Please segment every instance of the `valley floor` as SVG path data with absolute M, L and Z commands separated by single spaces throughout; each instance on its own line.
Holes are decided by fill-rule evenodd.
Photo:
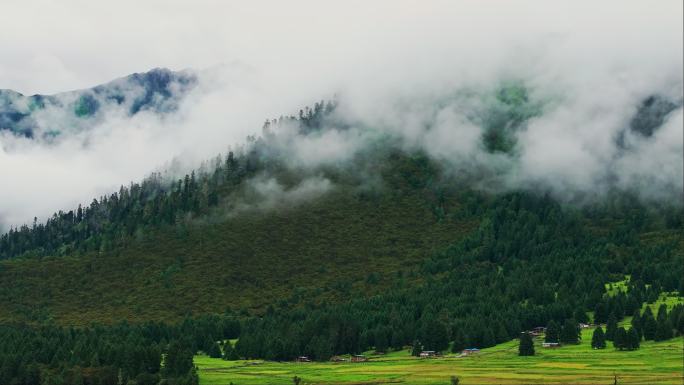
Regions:
M 458 376 L 461 384 L 611 384 L 617 374 L 619 384 L 684 384 L 684 340 L 681 336 L 667 341 L 659 342 L 643 342 L 641 349 L 634 351 L 617 351 L 611 345 L 603 350 L 593 350 L 590 345 L 592 329 L 584 329 L 582 335 L 582 344 L 552 349 L 541 348 L 541 340 L 535 340 L 536 355 L 532 357 L 518 357 L 518 340 L 512 341 L 482 350 L 479 354 L 458 358 L 454 355 L 448 355 L 442 358 L 426 359 L 411 357 L 407 350 L 392 352 L 385 355 L 371 356 L 369 362 L 357 363 L 314 363 L 270 362 L 258 360 L 226 361 L 200 356 L 195 356 L 195 364 L 199 367 L 200 385 L 219 385 L 284 384 L 292 384 L 293 375 L 301 377 L 304 384 L 377 384 L 388 383 L 411 384 L 449 384 L 450 376 Z

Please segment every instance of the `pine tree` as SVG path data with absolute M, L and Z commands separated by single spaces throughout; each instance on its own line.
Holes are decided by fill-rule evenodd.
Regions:
M 659 322 L 661 322 L 667 318 L 667 307 L 664 303 L 659 306 L 659 307 L 656 319 Z
M 388 343 L 387 332 L 385 328 L 384 327 L 381 327 L 377 328 L 374 335 L 375 335 L 375 350 L 379 352 L 386 352 L 388 347 Z
M 236 349 L 233 348 L 229 340 L 224 345 L 223 359 L 233 361 L 239 359 L 238 355 L 237 354 Z
M 617 321 L 616 316 L 612 312 L 608 317 L 605 334 L 606 340 L 610 341 L 614 341 L 615 335 L 617 328 Z
M 424 325 L 422 343 L 424 344 L 424 348 L 428 350 L 440 351 L 445 350 L 448 346 L 448 336 L 446 328 L 443 323 L 438 320 L 433 316 L 430 316 Z
M 608 317 L 606 304 L 602 301 L 599 301 L 595 307 L 594 312 L 594 318 L 593 322 L 597 324 L 606 322 Z
M 455 334 L 451 349 L 452 353 L 460 353 L 463 349 L 467 348 L 465 338 L 460 330 L 458 330 Z
M 631 322 L 631 326 L 637 333 L 640 341 L 643 336 L 643 327 L 640 312 L 638 309 L 634 311 Z
M 489 327 L 485 329 L 483 336 L 482 343 L 482 347 L 491 347 L 496 345 L 496 340 L 493 332 L 491 328 L 489 328 Z
M 616 349 L 623 350 L 626 348 L 628 342 L 627 339 L 627 335 L 626 331 L 624 327 L 618 327 L 614 335 L 613 344 Z
M 411 350 L 411 355 L 417 357 L 421 355 L 419 354 L 423 351 L 423 347 L 419 340 L 414 340 Z
M 211 343 L 209 348 L 207 352 L 206 353 L 212 358 L 222 358 L 222 353 L 220 348 L 216 342 L 212 342 L 214 343 Z
M 650 311 L 645 311 L 641 319 L 642 323 L 643 333 L 644 340 L 655 340 L 656 336 L 657 328 L 657 323 L 655 319 Z M 650 309 L 648 306 L 646 310 Z
M 575 344 L 579 343 L 580 335 L 580 329 L 576 321 L 572 319 L 567 319 L 564 324 L 561 330 L 560 342 L 567 344 Z
M 667 340 L 673 337 L 672 330 L 672 325 L 667 317 L 663 317 L 660 321 L 657 321 L 656 331 L 654 339 L 656 341 L 662 341 Z
M 584 308 L 580 307 L 575 310 L 573 317 L 577 322 L 582 323 L 589 323 L 589 319 L 587 314 Z
M 627 333 L 627 349 L 630 350 L 635 350 L 640 348 L 640 337 L 638 333 L 634 328 L 630 328 L 630 329 Z
M 532 337 L 529 333 L 525 332 L 521 333 L 519 345 L 519 356 L 531 356 L 535 355 L 535 351 Z
M 593 332 L 591 344 L 592 348 L 597 349 L 604 349 L 606 346 L 605 333 L 604 335 L 603 329 L 599 326 Z
M 558 343 L 560 340 L 560 325 L 558 325 L 558 323 L 553 320 L 551 320 L 548 324 L 546 329 L 545 336 L 545 342 L 553 342 Z

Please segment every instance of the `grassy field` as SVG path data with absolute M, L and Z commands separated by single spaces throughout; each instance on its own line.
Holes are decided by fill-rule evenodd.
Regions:
M 411 357 L 407 350 L 395 352 L 382 356 L 370 356 L 370 361 L 363 363 L 308 363 L 245 361 L 226 361 L 200 356 L 195 357 L 195 362 L 200 370 L 200 385 L 219 385 L 290 384 L 294 375 L 300 376 L 305 384 L 378 384 L 389 383 L 412 384 L 449 384 L 450 376 L 457 375 L 462 384 L 613 384 L 613 375 L 618 375 L 618 384 L 682 384 L 684 380 L 683 337 L 661 342 L 644 342 L 641 349 L 634 351 L 617 351 L 610 346 L 604 350 L 593 350 L 590 345 L 592 329 L 584 329 L 582 335 L 582 344 L 546 350 L 540 346 L 541 340 L 535 340 L 537 355 L 532 357 L 518 357 L 517 352 L 518 341 L 512 341 L 483 350 L 477 355 L 459 358 L 452 356 L 436 359 L 422 359 Z

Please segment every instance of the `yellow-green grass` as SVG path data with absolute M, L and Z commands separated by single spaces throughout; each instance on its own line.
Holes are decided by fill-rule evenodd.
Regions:
M 619 281 L 606 283 L 605 286 L 606 291 L 609 296 L 614 296 L 620 292 L 627 293 L 628 291 L 628 283 L 630 280 L 630 275 L 626 275 L 624 279 Z
M 461 384 L 613 384 L 613 376 L 617 375 L 620 384 L 680 384 L 684 381 L 683 340 L 682 336 L 663 342 L 644 342 L 638 351 L 617 351 L 611 346 L 603 350 L 593 350 L 590 345 L 593 329 L 584 329 L 582 333 L 582 343 L 578 345 L 568 345 L 554 349 L 541 348 L 541 340 L 535 340 L 537 354 L 532 357 L 517 356 L 518 344 L 515 340 L 486 349 L 473 356 L 459 358 L 450 354 L 443 358 L 425 359 L 411 357 L 406 350 L 395 352 L 382 356 L 370 356 L 370 361 L 363 363 L 309 363 L 250 361 L 226 361 L 200 356 L 195 356 L 195 364 L 199 367 L 200 385 L 220 385 L 233 383 L 237 385 L 278 384 L 291 384 L 293 375 L 300 376 L 305 384 L 375 384 L 390 383 L 413 384 L 449 384 L 449 378 L 454 375 L 458 376 Z
M 661 304 L 666 304 L 668 311 L 669 311 L 675 306 L 679 304 L 684 305 L 684 297 L 680 296 L 677 292 L 672 292 L 670 293 L 661 293 L 657 301 L 651 304 L 643 303 L 641 311 L 643 312 L 647 306 L 650 307 L 653 313 L 656 314 Z

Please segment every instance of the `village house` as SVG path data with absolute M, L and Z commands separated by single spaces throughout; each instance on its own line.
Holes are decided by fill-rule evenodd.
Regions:
M 463 350 L 462 350 L 461 354 L 464 356 L 466 356 L 478 353 L 479 351 L 479 349 L 477 348 L 468 348 Z
M 366 356 L 362 355 L 353 355 L 351 358 L 351 362 L 364 362 L 368 361 L 368 358 Z

